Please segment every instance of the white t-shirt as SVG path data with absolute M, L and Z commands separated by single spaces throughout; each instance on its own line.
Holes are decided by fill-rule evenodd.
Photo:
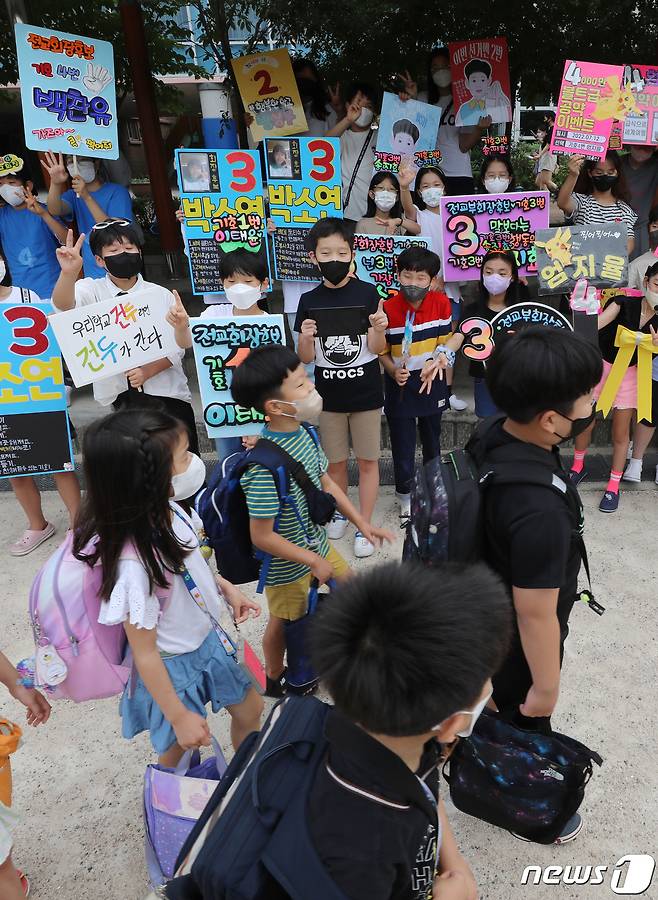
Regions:
M 25 288 L 21 288 L 17 286 L 11 286 L 11 292 L 7 298 L 0 299 L 0 303 L 4 304 L 19 305 L 25 303 L 46 303 L 50 304 L 50 300 L 42 301 L 40 298 L 35 292 Z
M 112 298 L 124 293 L 129 294 L 147 288 L 157 294 L 157 301 L 161 306 L 163 317 L 174 302 L 174 295 L 167 288 L 145 281 L 139 273 L 135 285 L 125 292 L 114 283 L 108 274 L 103 278 L 84 278 L 75 282 L 75 306 L 81 307 Z M 192 400 L 187 378 L 181 365 L 185 351 L 181 349 L 167 357 L 172 364 L 170 368 L 164 370 L 145 381 L 142 388 L 143 392 L 150 395 L 175 398 L 188 402 Z M 126 376 L 122 374 L 109 377 L 93 383 L 94 398 L 102 405 L 106 406 L 111 404 L 116 400 L 117 396 L 128 388 L 128 382 Z
M 315 137 L 324 137 L 328 131 L 334 128 L 337 122 L 337 114 L 330 105 L 326 106 L 327 115 L 326 119 L 319 119 L 313 116 L 311 110 L 312 101 L 307 101 L 304 105 L 304 110 L 308 126 L 308 130 L 304 132 L 300 132 L 298 136 Z
M 348 128 L 340 137 L 342 178 L 344 213 L 345 218 L 357 221 L 365 215 L 367 206 L 368 192 L 374 169 L 374 155 L 377 137 L 371 128 L 366 131 L 356 132 Z M 367 147 L 355 176 L 348 202 L 348 192 L 352 177 L 363 148 L 364 142 L 370 137 Z
M 148 576 L 142 564 L 134 559 L 119 560 L 116 582 L 108 601 L 102 603 L 98 619 L 100 624 L 113 625 L 127 621 L 138 628 L 157 629 L 156 643 L 159 651 L 171 654 L 180 654 L 194 651 L 202 644 L 212 627 L 209 616 L 199 608 L 186 587 L 182 576 L 174 574 L 170 597 L 162 609 L 158 597 L 149 592 Z M 212 616 L 231 634 L 227 611 L 212 572 L 199 550 L 198 538 L 186 522 L 174 513 L 173 518 L 173 531 L 180 542 L 192 550 L 185 560 L 185 565 L 196 584 Z M 191 519 L 196 531 L 203 526 L 199 517 L 193 511 Z M 171 507 L 184 515 L 176 503 L 171 502 Z
M 460 128 L 455 126 L 455 112 L 452 98 L 442 97 L 434 105 L 442 107 L 442 123 L 439 128 L 436 145 L 442 156 L 441 167 L 447 177 L 472 177 L 470 152 L 462 152 L 459 147 L 459 135 L 460 131 L 467 133 L 472 131 L 472 127 L 466 127 Z M 428 102 L 427 92 L 420 92 L 417 99 L 422 102 Z

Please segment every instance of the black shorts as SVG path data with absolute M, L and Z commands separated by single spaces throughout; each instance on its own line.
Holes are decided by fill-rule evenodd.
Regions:
M 638 423 L 650 427 L 658 427 L 658 380 L 652 380 L 652 413 L 651 420 L 641 419 Z

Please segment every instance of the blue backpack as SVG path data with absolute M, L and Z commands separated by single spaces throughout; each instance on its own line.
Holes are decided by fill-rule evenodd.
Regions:
M 324 735 L 324 723 L 330 707 L 317 699 L 289 696 L 274 707 L 261 732 L 252 733 L 244 740 L 182 849 L 177 862 L 177 876 L 167 884 L 164 895 L 171 900 L 262 900 L 267 897 L 287 896 L 296 900 L 348 900 L 325 868 L 314 846 L 307 823 L 307 801 L 316 774 L 326 755 L 328 743 Z

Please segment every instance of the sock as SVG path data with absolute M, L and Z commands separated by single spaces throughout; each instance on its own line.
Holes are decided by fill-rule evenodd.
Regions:
M 574 450 L 574 456 L 572 465 L 571 470 L 577 473 L 581 473 L 584 467 L 584 462 L 586 454 L 586 450 L 582 451 Z
M 620 486 L 620 481 L 623 473 L 611 469 L 610 479 L 606 488 L 606 492 L 618 493 Z

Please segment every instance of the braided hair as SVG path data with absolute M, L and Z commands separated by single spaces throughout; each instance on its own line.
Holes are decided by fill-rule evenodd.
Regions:
M 73 544 L 73 555 L 91 566 L 100 561 L 103 572 L 101 596 L 108 599 L 117 579 L 118 563 L 127 544 L 132 546 L 148 575 L 150 592 L 156 587 L 167 587 L 167 574 L 179 571 L 188 552 L 174 534 L 170 505 L 173 453 L 186 429 L 182 423 L 166 413 L 150 409 L 118 411 L 93 423 L 85 433 L 83 448 L 86 493 L 76 521 Z

